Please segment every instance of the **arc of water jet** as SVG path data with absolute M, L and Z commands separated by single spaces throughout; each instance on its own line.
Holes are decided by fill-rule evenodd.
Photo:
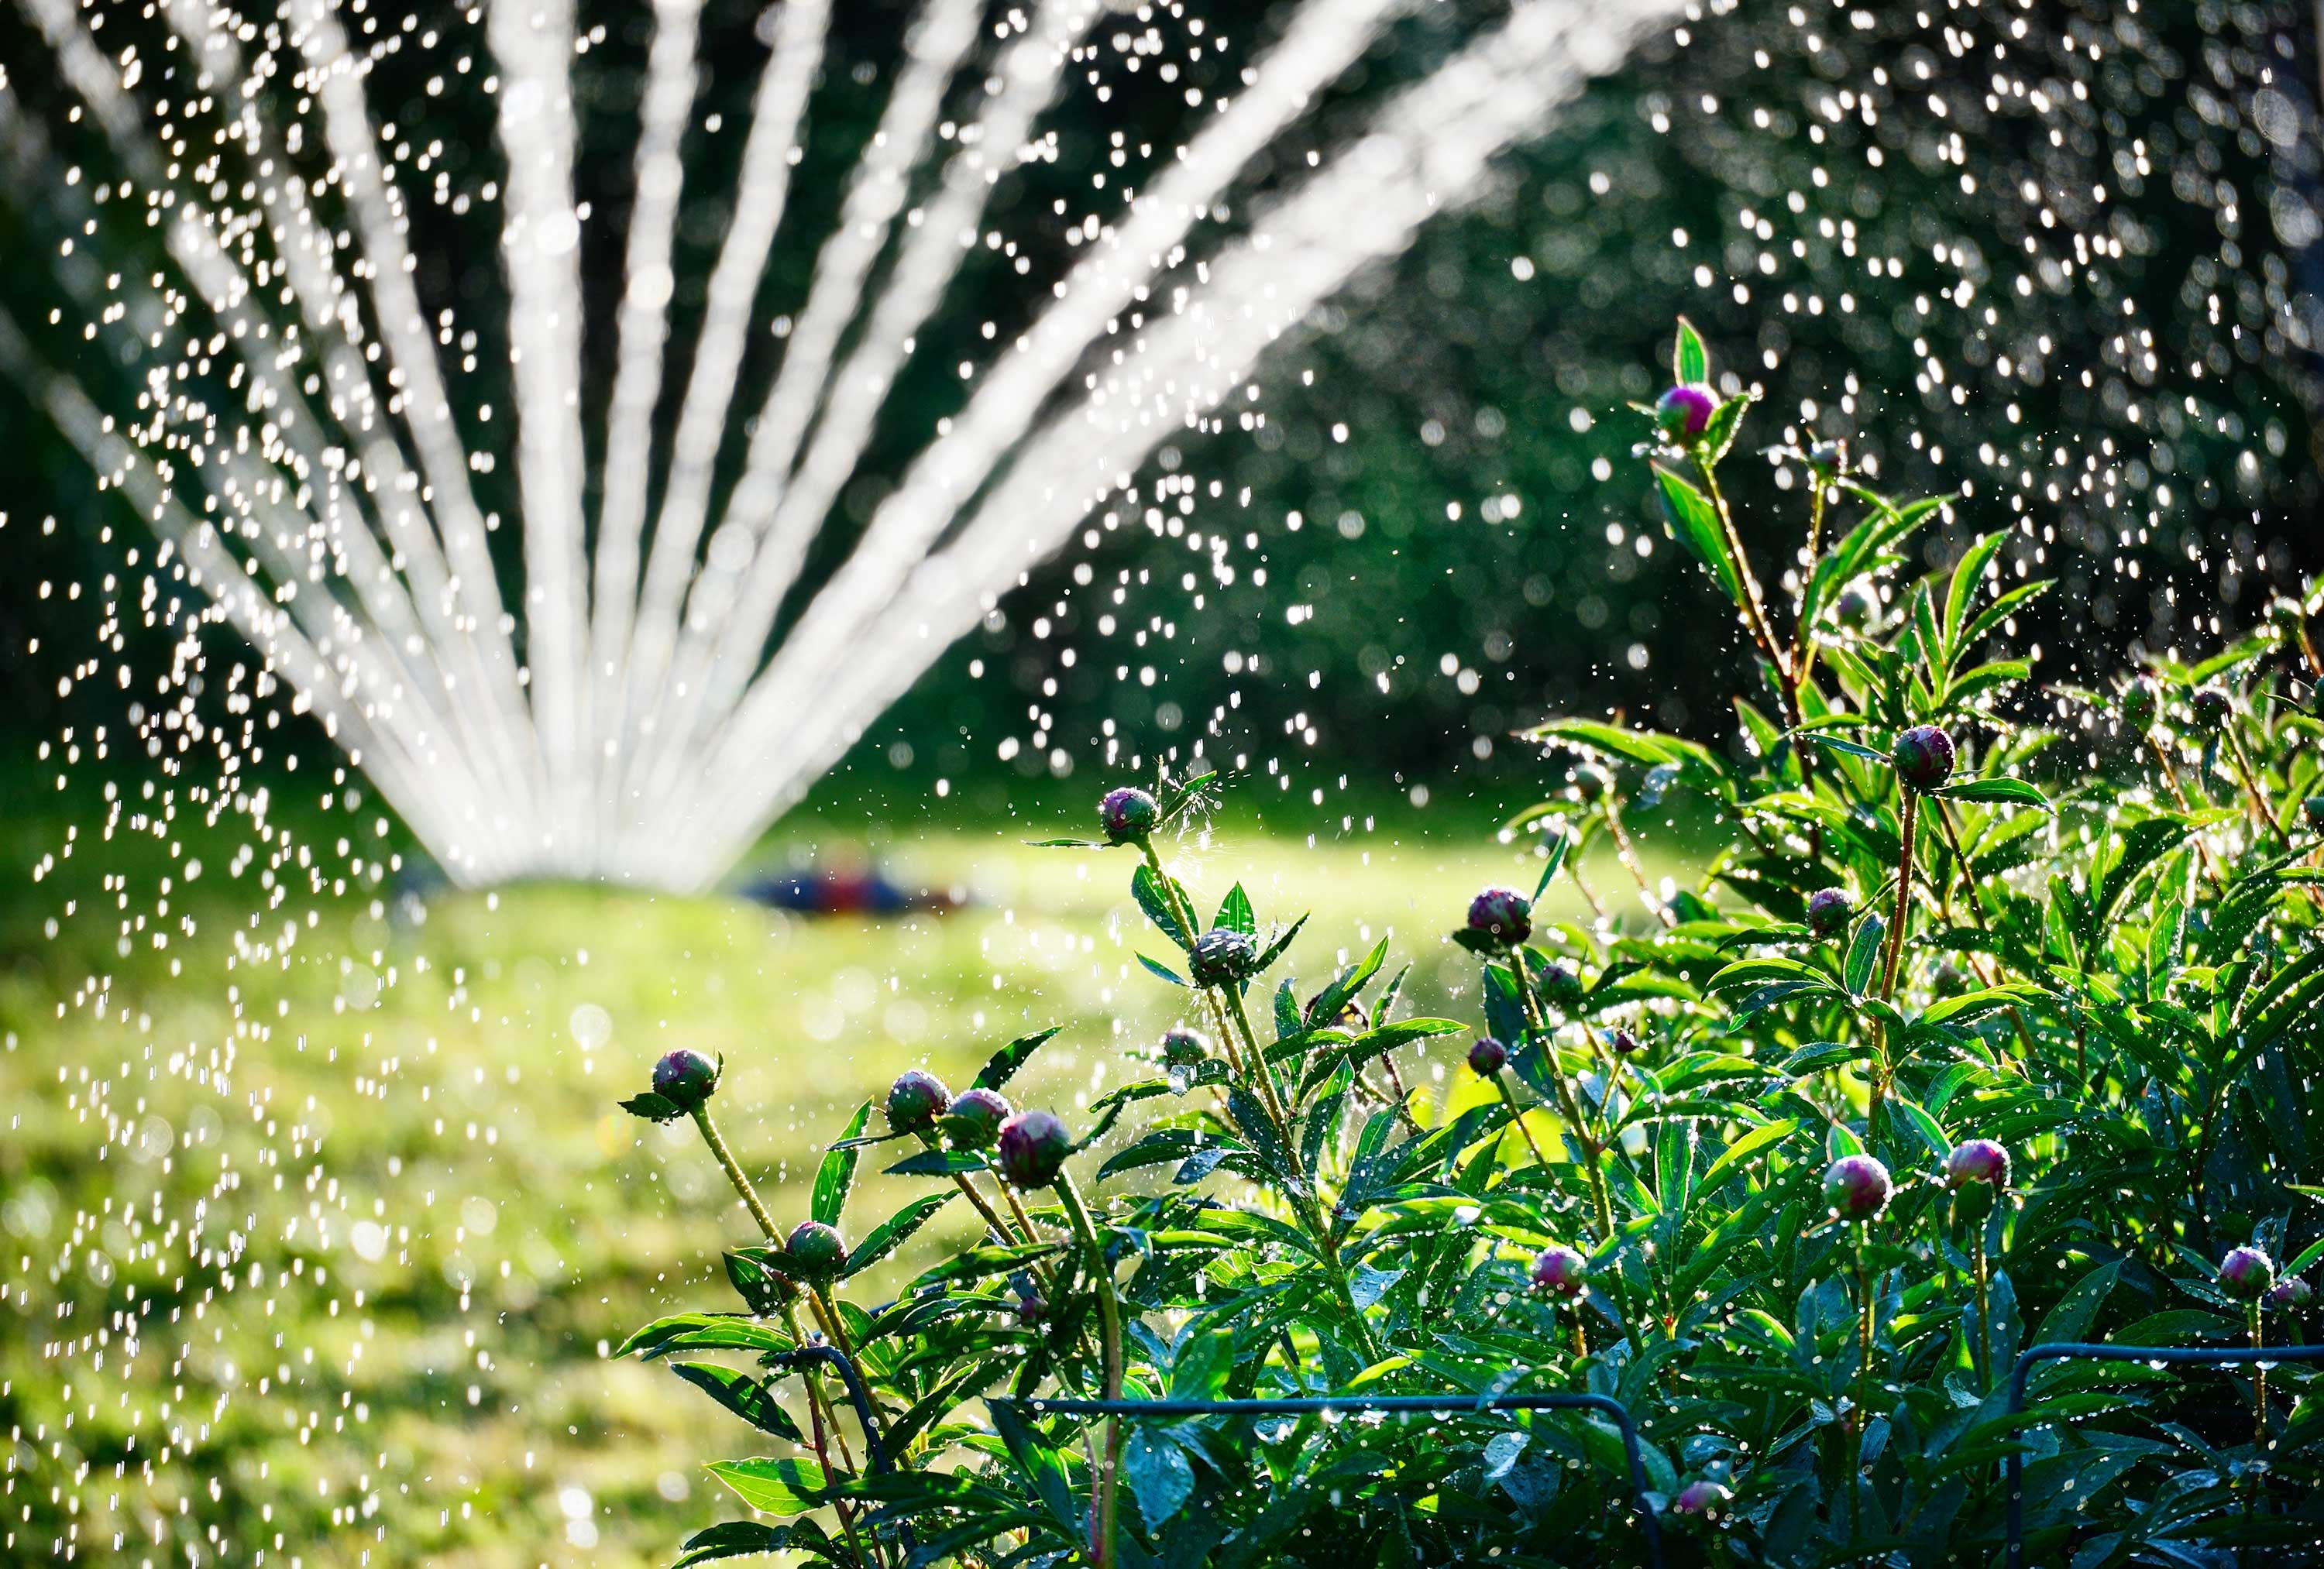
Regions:
M 1071 42 L 1099 14 L 1093 0 L 1046 0 L 994 68 L 1002 85 L 985 100 L 976 128 L 946 164 L 943 186 L 909 234 L 854 348 L 833 381 L 812 441 L 769 527 L 768 540 L 779 557 L 790 548 L 770 543 L 799 537 L 802 552 L 856 465 L 910 342 L 933 313 L 967 252 L 962 235 L 972 233 L 996 181 L 1010 169 L 1036 118 L 1055 96 Z M 742 619 L 699 595 L 691 620 L 706 629 L 725 622 L 727 636 L 706 629 L 689 645 L 690 657 L 679 666 L 650 756 L 640 746 L 638 766 L 646 771 L 635 796 L 657 818 L 669 792 L 680 786 L 701 713 L 719 702 L 706 694 L 706 683 L 730 684 L 709 651 L 714 642 L 733 647 Z M 742 656 L 755 665 L 756 647 Z
M 311 474 L 327 472 L 332 466 L 319 439 L 326 428 L 267 344 L 276 335 L 248 275 L 222 243 L 208 215 L 191 203 L 182 203 L 166 231 L 165 244 L 214 317 L 226 327 L 244 363 L 280 411 L 279 427 Z M 145 136 L 143 111 L 126 96 L 96 44 L 65 0 L 34 0 L 34 15 L 59 59 L 66 81 L 94 114 L 104 134 L 135 178 L 151 188 L 165 188 L 167 182 L 157 149 Z M 441 669 L 398 639 L 382 639 L 404 671 L 401 697 L 426 713 L 438 732 L 447 737 L 453 727 L 429 694 L 445 690 Z M 337 530 L 338 544 L 363 573 L 349 580 L 359 596 L 395 617 L 394 593 L 380 582 L 386 566 L 365 527 Z M 327 641 L 327 629 L 317 627 L 313 636 Z M 91 310 L 92 319 L 103 319 L 100 307 Z
M 1164 388 L 1182 412 L 1213 406 L 1242 379 L 1268 344 L 1366 263 L 1394 252 L 1419 223 L 1480 187 L 1490 159 L 1593 75 L 1613 67 L 1629 36 L 1680 8 L 1681 0 L 1535 0 L 1424 83 L 1403 93 L 1363 142 L 1341 154 L 1217 262 L 1188 306 L 1151 329 L 1125 390 Z M 826 663 L 817 675 L 818 702 L 803 711 L 762 702 L 700 774 L 714 785 L 685 818 L 683 875 L 705 882 L 849 746 L 862 725 L 982 613 L 983 600 L 1069 537 L 1094 494 L 1117 482 L 1182 421 L 1136 416 L 1101 427 L 1093 417 L 1111 398 L 1056 416 L 982 503 L 953 546 L 922 562 L 908 588 L 851 617 L 850 658 Z M 884 658 L 862 658 L 864 649 L 894 650 Z
M 502 70 L 499 130 L 507 161 L 503 243 L 511 295 L 509 333 L 518 427 L 516 456 L 521 498 L 526 617 L 536 724 L 546 766 L 551 864 L 586 870 L 587 680 L 587 564 L 582 503 L 585 451 L 580 412 L 580 346 L 583 308 L 579 276 L 580 231 L 573 197 L 573 158 L 577 134 L 572 109 L 570 64 L 575 50 L 571 0 L 491 0 L 486 32 Z
M 1181 246 L 1198 217 L 1257 153 L 1349 67 L 1408 0 L 1342 0 L 1303 10 L 1255 71 L 1254 79 L 1133 205 L 1106 249 L 1076 266 L 1019 349 L 995 366 L 951 429 L 918 458 L 842 568 L 816 597 L 766 670 L 750 676 L 786 591 L 843 476 L 834 463 L 822 485 L 795 485 L 753 569 L 742 604 L 731 619 L 703 701 L 715 724 L 724 724 L 735 707 L 785 687 L 816 641 L 856 602 L 891 593 L 1024 432 L 1098 337 Z M 851 451 L 832 454 L 853 464 L 861 442 Z
M 790 0 L 778 14 L 775 41 L 756 90 L 731 221 L 710 280 L 703 321 L 673 442 L 670 470 L 655 529 L 628 657 L 630 671 L 619 748 L 632 764 L 668 699 L 663 685 L 709 500 L 715 465 L 747 338 L 751 312 L 788 192 L 791 163 L 813 80 L 824 53 L 829 13 L 828 0 Z
M 615 377 L 607 411 L 593 598 L 592 680 L 594 714 L 592 769 L 598 780 L 595 832 L 601 843 L 610 842 L 617 827 L 623 675 L 635 612 L 652 450 L 652 420 L 661 391 L 663 354 L 669 339 L 668 305 L 674 290 L 673 241 L 685 172 L 680 150 L 698 86 L 697 56 L 701 0 L 657 0 L 634 160 L 634 191 L 625 246 L 623 296 L 618 316 Z
M 517 739 L 530 775 L 526 801 L 536 812 L 544 788 L 536 730 L 520 684 L 484 525 L 467 482 L 467 461 L 411 276 L 412 260 L 401 229 L 393 190 L 376 155 L 375 140 L 355 61 L 327 0 L 285 0 L 294 40 L 307 65 L 308 87 L 321 106 L 324 133 L 356 234 L 371 268 L 372 300 L 392 366 L 402 383 L 401 411 L 429 488 L 435 519 L 462 604 L 491 675 L 478 700 L 493 704 L 497 722 Z
M 405 750 L 392 726 L 377 725 L 342 689 L 342 674 L 291 622 L 291 611 L 275 604 L 266 591 L 223 546 L 216 532 L 164 493 L 130 443 L 106 430 L 104 417 L 78 388 L 48 369 L 33 353 L 13 318 L 0 310 L 0 362 L 27 389 L 105 486 L 120 488 L 169 546 L 175 546 L 186 563 L 189 585 L 208 598 L 268 662 L 278 666 L 300 698 L 321 714 L 335 740 L 360 758 L 360 765 L 413 830 L 447 847 L 445 856 L 470 876 L 497 875 L 501 861 L 469 858 L 465 837 L 441 810 L 458 785 L 438 796 L 433 773 Z
M 755 423 L 742 473 L 724 510 L 720 533 L 739 528 L 755 537 L 771 521 L 801 445 L 828 388 L 836 346 L 861 305 L 862 289 L 908 194 L 908 180 L 942 106 L 945 90 L 975 40 L 982 9 L 981 0 L 932 0 L 908 41 L 906 62 L 872 137 L 852 176 L 838 224 L 818 253 L 807 301 L 787 339 L 779 367 Z M 738 574 L 722 564 L 715 547 L 693 589 L 696 601 L 710 607 L 689 621 L 712 620 L 724 599 L 718 585 Z
M 449 569 L 418 497 L 419 483 L 386 428 L 374 384 L 359 351 L 360 317 L 329 256 L 331 244 L 313 216 L 305 191 L 263 100 L 245 87 L 246 68 L 231 30 L 218 23 L 228 14 L 210 0 L 167 0 L 168 20 L 191 50 L 217 58 L 256 160 L 278 166 L 277 178 L 258 181 L 259 201 L 272 223 L 274 245 L 331 384 L 360 400 L 365 417 L 361 427 L 338 418 L 360 449 L 367 494 L 410 580 L 410 593 L 359 518 L 336 529 L 350 560 L 347 574 L 390 647 L 425 656 L 427 670 L 445 693 L 447 715 L 477 765 L 493 775 L 503 832 L 518 828 L 506 811 L 523 797 L 527 774 L 517 740 L 485 706 L 466 702 L 459 682 L 488 693 L 490 675 L 472 632 L 460 625 Z

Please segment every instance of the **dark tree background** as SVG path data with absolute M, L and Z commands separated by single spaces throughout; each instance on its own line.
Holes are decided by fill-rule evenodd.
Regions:
M 2012 567 L 2065 580 L 2030 627 L 2052 680 L 2141 649 L 2203 647 L 2318 564 L 2318 317 L 2324 280 L 2313 12 L 2292 1 L 1842 6 L 1738 7 L 1656 37 L 1502 165 L 1490 192 L 1320 311 L 1262 369 L 1261 423 L 1185 433 L 1092 520 L 1101 541 L 1043 568 L 868 737 L 856 765 L 975 776 L 1037 773 L 1194 746 L 1259 770 L 1277 759 L 1308 785 L 1476 778 L 1532 765 L 1496 737 L 1544 711 L 1615 709 L 1704 737 L 1718 737 L 1740 640 L 1648 506 L 1629 404 L 1660 390 L 1679 312 L 1702 328 L 1728 385 L 1762 390 L 1750 443 L 1844 435 L 1889 491 L 1967 491 L 1932 563 L 1978 531 L 2013 528 Z M 1228 87 L 1288 14 L 1216 0 L 1139 15 L 1175 58 L 1198 35 L 1215 45 L 1170 88 L 1102 50 L 1089 68 L 1109 94 L 1071 93 L 1050 118 L 1056 154 L 1010 177 L 997 222 L 1032 265 L 980 252 L 922 343 L 808 574 L 828 572 L 896 473 L 965 395 L 954 366 L 1006 343 L 1074 259 L 1065 228 L 1111 201 L 1090 188 L 1120 133 L 1133 184 L 1185 134 L 1185 85 Z M 14 391 L 0 393 L 0 439 L 12 457 L 0 544 L 0 685 L 21 746 L 108 717 L 125 699 L 106 682 L 60 694 L 60 670 L 92 650 L 103 584 L 140 528 Z M 735 407 L 752 408 L 782 347 L 762 325 L 798 305 L 852 158 L 880 109 L 906 8 L 844 5 Z M 647 33 L 635 8 L 583 7 L 605 32 L 580 64 L 586 280 L 600 320 L 618 298 L 634 106 Z M 1231 194 L 1225 237 L 1502 9 L 1447 4 L 1406 20 Z M 728 133 L 692 139 L 669 387 L 680 384 L 761 50 L 755 7 L 710 5 L 704 107 L 730 116 Z M 423 298 L 456 307 L 484 367 L 459 387 L 505 406 L 495 206 L 413 201 Z M 135 368 L 83 344 L 46 266 L 59 246 L 37 188 L 0 191 L 1 302 L 86 383 L 134 398 Z M 444 142 L 439 166 L 464 188 L 497 174 L 488 98 L 425 92 L 442 59 L 415 46 L 378 68 L 374 112 Z M 38 37 L 12 14 L 0 26 L 11 91 L 63 163 L 106 167 L 97 138 L 71 122 Z M 1765 566 L 1789 559 L 1803 509 L 1769 468 L 1737 480 L 1748 539 Z M 152 242 L 124 203 L 100 243 L 150 255 Z M 592 408 L 610 382 L 611 333 L 592 335 Z M 513 464 L 503 463 L 481 500 L 513 514 Z M 507 436 L 468 417 L 473 446 Z

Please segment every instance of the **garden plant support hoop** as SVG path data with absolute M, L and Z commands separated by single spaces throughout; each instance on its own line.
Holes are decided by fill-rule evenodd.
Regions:
M 1664 1560 L 1657 1519 L 1648 1502 L 1637 1428 L 1624 1406 L 1609 1396 L 1582 1393 L 1550 1392 L 1473 1396 L 1461 1394 L 1263 1398 L 1237 1399 L 1077 1399 L 1031 1398 L 992 1402 L 1019 1406 L 1034 1414 L 1127 1417 L 1134 1419 L 1208 1416 L 1294 1416 L 1328 1413 L 1396 1412 L 1478 1413 L 1502 1410 L 1590 1410 L 1607 1416 L 1619 1429 L 1626 1456 L 1632 1501 L 1652 1569 L 1663 1569 Z
M 2086 1360 L 2216 1367 L 2324 1362 L 2324 1344 L 2258 1348 L 2251 1347 L 2210 1349 L 2065 1342 L 2038 1344 L 2020 1353 L 2012 1368 L 2006 1414 L 2013 1427 L 2024 1409 L 2028 1378 L 2034 1366 L 2049 1361 Z M 2023 1569 L 2025 1561 L 2023 1526 L 2023 1454 L 2014 1446 L 2005 1463 L 2006 1483 L 2006 1569 Z

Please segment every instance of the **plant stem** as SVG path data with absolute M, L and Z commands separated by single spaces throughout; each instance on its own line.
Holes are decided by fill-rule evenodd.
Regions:
M 1909 788 L 1901 789 L 1900 850 L 1895 905 L 1888 936 L 1880 995 L 1884 1002 L 1893 996 L 1900 965 L 1904 939 L 1909 913 L 1918 807 L 1918 793 Z M 1876 1024 L 1877 1049 L 1867 1117 L 1867 1144 L 1873 1144 L 1886 1091 L 1890 1068 L 1886 1046 L 1886 1023 Z
M 1536 1161 L 1546 1173 L 1551 1164 L 1525 1120 L 1523 1110 L 1517 1104 L 1503 1075 L 1497 1072 L 1493 1077 L 1493 1082 L 1519 1132 Z
M 1772 669 L 1776 695 L 1787 729 L 1797 730 L 1802 722 L 1795 694 L 1791 686 L 1790 663 L 1774 636 L 1766 616 L 1762 594 L 1712 467 L 1698 463 L 1744 594 L 1743 611 L 1747 628 Z
M 1987 1218 L 1980 1216 L 1976 1222 L 1973 1252 L 1979 1350 L 1978 1368 L 1981 1391 L 1989 1393 L 1992 1386 L 1992 1360 L 1989 1299 L 1989 1269 L 1987 1247 Z
M 1521 947 L 1510 949 L 1508 956 L 1529 1032 L 1538 1034 L 1540 1046 L 1548 1062 L 1564 1119 L 1586 1154 L 1585 1173 L 1597 1214 L 1600 1240 L 1611 1246 L 1616 1237 L 1609 1197 L 1600 1163 L 1602 1148 L 1591 1129 L 1579 1101 L 1557 1057 L 1555 1042 L 1536 995 Z
M 2255 1431 L 2254 1437 L 2255 1458 L 2264 1460 L 2268 1445 L 2266 1424 L 2267 1407 L 2266 1370 L 2264 1364 L 2255 1363 Z M 2250 1343 L 2255 1351 L 2264 1350 L 2264 1339 L 2261 1304 L 2255 1300 L 2247 1307 L 2247 1322 Z
M 2240 738 L 2230 726 L 2226 731 L 2228 751 L 2240 781 L 2244 787 L 2255 821 L 2284 849 L 2290 849 L 2289 838 L 2276 821 L 2253 769 Z
M 1605 800 L 1605 816 L 1622 863 L 1640 890 L 1643 900 L 1665 927 L 1675 926 L 1677 919 L 1650 885 L 1632 842 L 1624 825 L 1618 806 L 1609 790 Z
M 2144 738 L 2158 764 L 2172 797 L 2181 812 L 2190 812 L 2190 806 L 2176 768 L 2157 731 L 2150 729 Z M 2199 831 L 2193 837 L 2207 875 L 2216 885 L 2223 889 L 2226 885 L 2224 875 L 2214 858 L 2209 843 Z
M 1991 928 L 1949 807 L 1939 800 L 1935 814 L 1941 833 L 1960 873 L 1964 897 L 1979 931 L 1989 932 Z M 2036 1047 L 2021 1009 L 2014 1003 L 2007 1011 L 2029 1063 L 2036 1055 Z M 1998 982 L 1985 955 L 1970 954 L 1968 959 L 1981 985 L 1991 988 Z M 2079 1065 L 2078 1051 L 2078 1081 L 2087 1077 Z
M 711 1117 L 706 1103 L 696 1105 L 690 1112 L 709 1150 L 766 1238 L 779 1249 L 783 1245 L 778 1227 L 753 1187 L 728 1149 Z
M 1120 1305 L 1112 1273 L 1090 1216 L 1069 1174 L 1061 1173 L 1056 1187 L 1063 1207 L 1087 1252 L 1089 1269 L 1097 1285 L 1102 1335 L 1102 1399 L 1120 1399 L 1122 1388 L 1123 1348 Z M 1120 1418 L 1109 1417 L 1102 1440 L 1102 1453 L 1094 1486 L 1089 1522 L 1089 1551 L 1097 1569 L 1111 1569 L 1114 1564 Z
M 1268 1114 L 1273 1120 L 1289 1172 L 1294 1207 L 1317 1249 L 1328 1276 L 1366 1355 L 1368 1367 L 1380 1360 L 1378 1348 L 1354 1298 L 1329 1226 L 1325 1224 L 1314 1188 L 1298 1152 L 1296 1130 L 1274 1086 L 1272 1070 L 1256 1040 L 1238 985 L 1217 987 L 1244 1042 Z
M 1864 1261 L 1865 1227 L 1858 1226 L 1856 1268 L 1861 1309 L 1859 1330 L 1859 1355 L 1850 1420 L 1850 1457 L 1846 1480 L 1850 1535 L 1857 1536 L 1859 1525 L 1859 1487 L 1865 1435 L 1868 1427 L 1867 1386 L 1874 1347 L 1877 1305 L 1872 1277 Z

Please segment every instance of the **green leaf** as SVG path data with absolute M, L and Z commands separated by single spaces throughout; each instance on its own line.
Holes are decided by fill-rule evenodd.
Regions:
M 1215 927 L 1256 935 L 1258 929 L 1258 922 L 1251 903 L 1239 881 L 1231 887 L 1222 902 L 1214 922 Z
M 874 1265 L 907 1240 L 951 1199 L 953 1192 L 948 1190 L 915 1199 L 872 1230 L 850 1252 L 842 1277 L 853 1276 Z
M 987 1162 L 982 1155 L 971 1152 L 927 1148 L 901 1160 L 886 1169 L 883 1174 L 892 1176 L 944 1177 L 978 1172 L 987 1169 Z
M 1123 1449 L 1124 1474 L 1142 1518 L 1150 1530 L 1157 1530 L 1179 1512 L 1194 1491 L 1195 1479 L 1191 1463 L 1176 1441 L 1142 1424 L 1129 1436 Z
M 1080 1513 L 1074 1502 L 1067 1467 L 1063 1457 L 1024 1418 L 1013 1402 L 995 1399 L 987 1402 L 994 1427 L 1022 1474 L 1058 1522 L 1076 1533 L 1081 1524 Z
M 1161 877 L 1157 876 L 1150 864 L 1141 862 L 1134 869 L 1131 886 L 1134 898 L 1152 923 L 1182 949 L 1190 948 L 1197 934 L 1187 931 Z
M 788 1549 L 813 1551 L 827 1545 L 829 1537 L 814 1520 L 803 1519 L 780 1528 L 750 1520 L 722 1521 L 687 1537 L 671 1569 L 691 1569 L 694 1565 L 730 1557 L 764 1555 Z
M 1945 664 L 1948 667 L 1957 661 L 1972 598 L 1997 551 L 2006 541 L 2007 533 L 1999 531 L 1984 536 L 1971 544 L 1957 564 L 1949 583 L 1944 618 L 1946 642 Z
M 824 1225 L 837 1226 L 853 1181 L 861 1154 L 857 1146 L 830 1148 L 822 1161 L 813 1188 L 810 1212 L 813 1219 Z M 853 1140 L 862 1133 L 873 1106 L 868 1099 L 856 1111 L 842 1138 Z
M 1054 1026 L 1015 1039 L 999 1050 L 989 1059 L 973 1081 L 973 1087 L 995 1090 L 1001 1088 L 1017 1074 L 1038 1049 L 1060 1032 L 1061 1026 Z
M 1191 989 L 1189 982 L 1167 966 L 1141 953 L 1136 956 L 1139 964 L 1152 975 L 1175 986 Z
M 706 1468 L 747 1506 L 761 1512 L 784 1518 L 802 1514 L 819 1506 L 825 1499 L 825 1482 L 821 1467 L 814 1460 L 803 1458 L 787 1459 L 758 1458 L 712 1463 Z
M 1801 732 L 1802 739 L 1818 746 L 1885 766 L 1892 762 L 1891 755 L 1824 730 L 1809 730 Z
M 1225 1390 L 1234 1365 L 1234 1335 L 1231 1330 L 1197 1331 L 1190 1329 L 1183 1337 L 1173 1356 L 1167 1390 L 1172 1399 L 1205 1399 L 1217 1398 Z
M 750 1316 L 729 1314 L 682 1313 L 659 1318 L 635 1332 L 614 1351 L 617 1357 L 638 1353 L 647 1360 L 658 1360 L 680 1351 L 721 1349 L 782 1352 L 793 1349 L 792 1337 L 778 1326 Z
M 761 1245 L 727 1250 L 722 1257 L 730 1281 L 752 1313 L 767 1317 L 778 1315 L 791 1293 L 788 1283 L 771 1263 L 773 1250 Z
M 1697 463 L 1708 471 L 1725 457 L 1733 445 L 1743 417 L 1756 401 L 1756 395 L 1747 391 L 1721 401 L 1693 444 L 1692 454 Z
M 2050 810 L 2050 803 L 2046 796 L 2030 782 L 2016 778 L 1995 777 L 1956 782 L 1937 788 L 1929 794 L 1947 799 L 1984 803 L 2000 803 L 2024 805 L 2044 811 Z
M 1866 995 L 1879 957 L 1886 932 L 1886 923 L 1877 910 L 1868 910 L 1858 923 L 1846 958 L 1843 974 L 1844 983 L 1851 996 L 1860 997 Z
M 717 1364 L 698 1363 L 671 1363 L 669 1371 L 707 1393 L 720 1404 L 761 1431 L 798 1445 L 805 1442 L 803 1435 L 764 1381 L 752 1374 Z
M 1534 903 L 1538 903 L 1563 866 L 1572 844 L 1573 836 L 1562 832 L 1550 838 L 1545 847 L 1545 864 L 1533 897 Z
M 1673 362 L 1674 380 L 1682 385 L 1697 384 L 1707 381 L 1710 374 L 1708 353 L 1703 341 L 1686 317 L 1681 316 L 1677 321 Z
M 1653 470 L 1660 486 L 1665 517 L 1674 537 L 1709 571 L 1730 602 L 1740 608 L 1745 602 L 1738 570 L 1727 547 L 1718 517 L 1710 500 L 1688 481 L 1657 463 Z
M 621 1108 L 633 1115 L 658 1123 L 667 1123 L 687 1114 L 680 1106 L 658 1093 L 649 1091 L 619 1102 Z

